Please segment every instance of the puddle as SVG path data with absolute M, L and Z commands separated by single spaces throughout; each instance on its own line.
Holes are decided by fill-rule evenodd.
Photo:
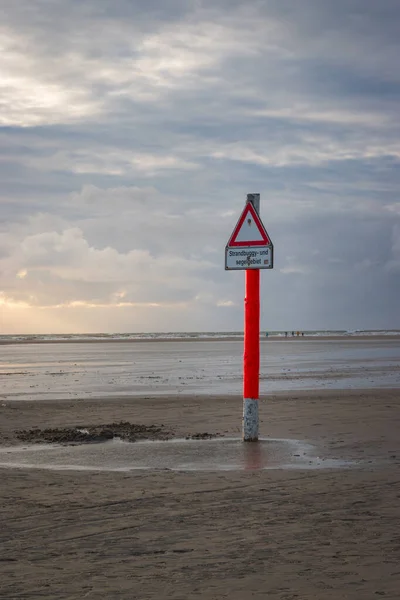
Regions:
M 309 469 L 342 468 L 351 466 L 351 462 L 319 457 L 315 446 L 299 440 L 263 438 L 257 443 L 244 443 L 240 438 L 218 438 L 210 440 L 192 440 L 178 439 L 166 441 L 141 441 L 131 443 L 116 439 L 108 442 L 88 445 L 43 445 L 8 447 L 0 448 L 0 467 L 17 468 L 33 468 L 57 470 L 126 471 L 146 470 L 197 471 L 243 471 L 277 469 Z

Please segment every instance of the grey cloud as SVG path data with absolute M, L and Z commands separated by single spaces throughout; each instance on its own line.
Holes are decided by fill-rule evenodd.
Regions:
M 400 159 L 398 104 L 400 86 L 398 71 L 400 9 L 397 2 L 338 1 L 192 2 L 69 2 L 11 2 L 0 29 L 5 49 L 2 54 L 3 84 L 0 139 L 1 219 L 2 242 L 0 251 L 3 291 L 8 298 L 41 306 L 69 306 L 53 310 L 64 325 L 84 327 L 85 301 L 97 306 L 89 320 L 90 327 L 99 327 L 107 313 L 110 327 L 179 328 L 242 328 L 243 277 L 223 271 L 223 247 L 240 212 L 247 191 L 262 192 L 262 215 L 275 244 L 276 269 L 263 275 L 263 291 L 269 303 L 262 316 L 264 327 L 317 327 L 398 326 L 398 250 Z M 145 255 L 149 269 L 140 267 L 139 253 Z M 140 320 L 132 319 L 133 309 L 140 312 Z M 159 303 L 157 318 L 150 304 Z

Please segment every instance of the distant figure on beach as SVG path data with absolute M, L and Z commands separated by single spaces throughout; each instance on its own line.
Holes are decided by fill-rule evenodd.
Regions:
M 294 337 L 294 331 L 291 332 L 292 337 Z
M 265 334 L 268 339 L 268 335 L 269 335 L 267 331 L 266 334 Z
M 285 330 L 285 338 L 287 338 L 288 334 L 287 330 L 286 332 Z
M 304 332 L 303 333 L 302 331 L 301 336 L 304 337 Z

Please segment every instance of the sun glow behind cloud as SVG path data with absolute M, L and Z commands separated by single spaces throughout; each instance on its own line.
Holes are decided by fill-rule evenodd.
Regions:
M 400 149 L 398 111 L 400 84 L 398 69 L 400 12 L 397 3 L 349 3 L 305 2 L 285 7 L 272 1 L 227 3 L 131 3 L 56 1 L 45 5 L 24 0 L 9 5 L 0 26 L 1 109 L 0 158 L 2 217 L 0 228 L 1 311 L 3 331 L 48 331 L 241 329 L 243 277 L 223 271 L 223 248 L 240 212 L 247 192 L 261 191 L 261 213 L 275 245 L 275 270 L 261 276 L 269 328 L 284 328 L 296 313 L 300 327 L 393 327 L 398 315 Z

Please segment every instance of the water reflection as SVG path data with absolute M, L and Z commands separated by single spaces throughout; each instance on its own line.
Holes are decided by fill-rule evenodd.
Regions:
M 243 443 L 244 459 L 244 470 L 257 470 L 268 467 L 268 454 L 266 450 L 266 446 L 261 441 L 255 442 Z
M 237 438 L 220 438 L 212 440 L 174 440 L 163 442 L 141 442 L 131 443 L 114 440 L 106 443 L 71 446 L 41 445 L 6 448 L 0 448 L 0 467 L 10 467 L 58 469 L 114 471 L 157 470 L 190 471 L 219 471 L 223 470 L 250 471 L 269 469 L 343 467 L 345 463 L 323 461 L 319 460 L 316 450 L 311 444 L 298 440 L 267 438 L 254 443 L 246 443 Z

